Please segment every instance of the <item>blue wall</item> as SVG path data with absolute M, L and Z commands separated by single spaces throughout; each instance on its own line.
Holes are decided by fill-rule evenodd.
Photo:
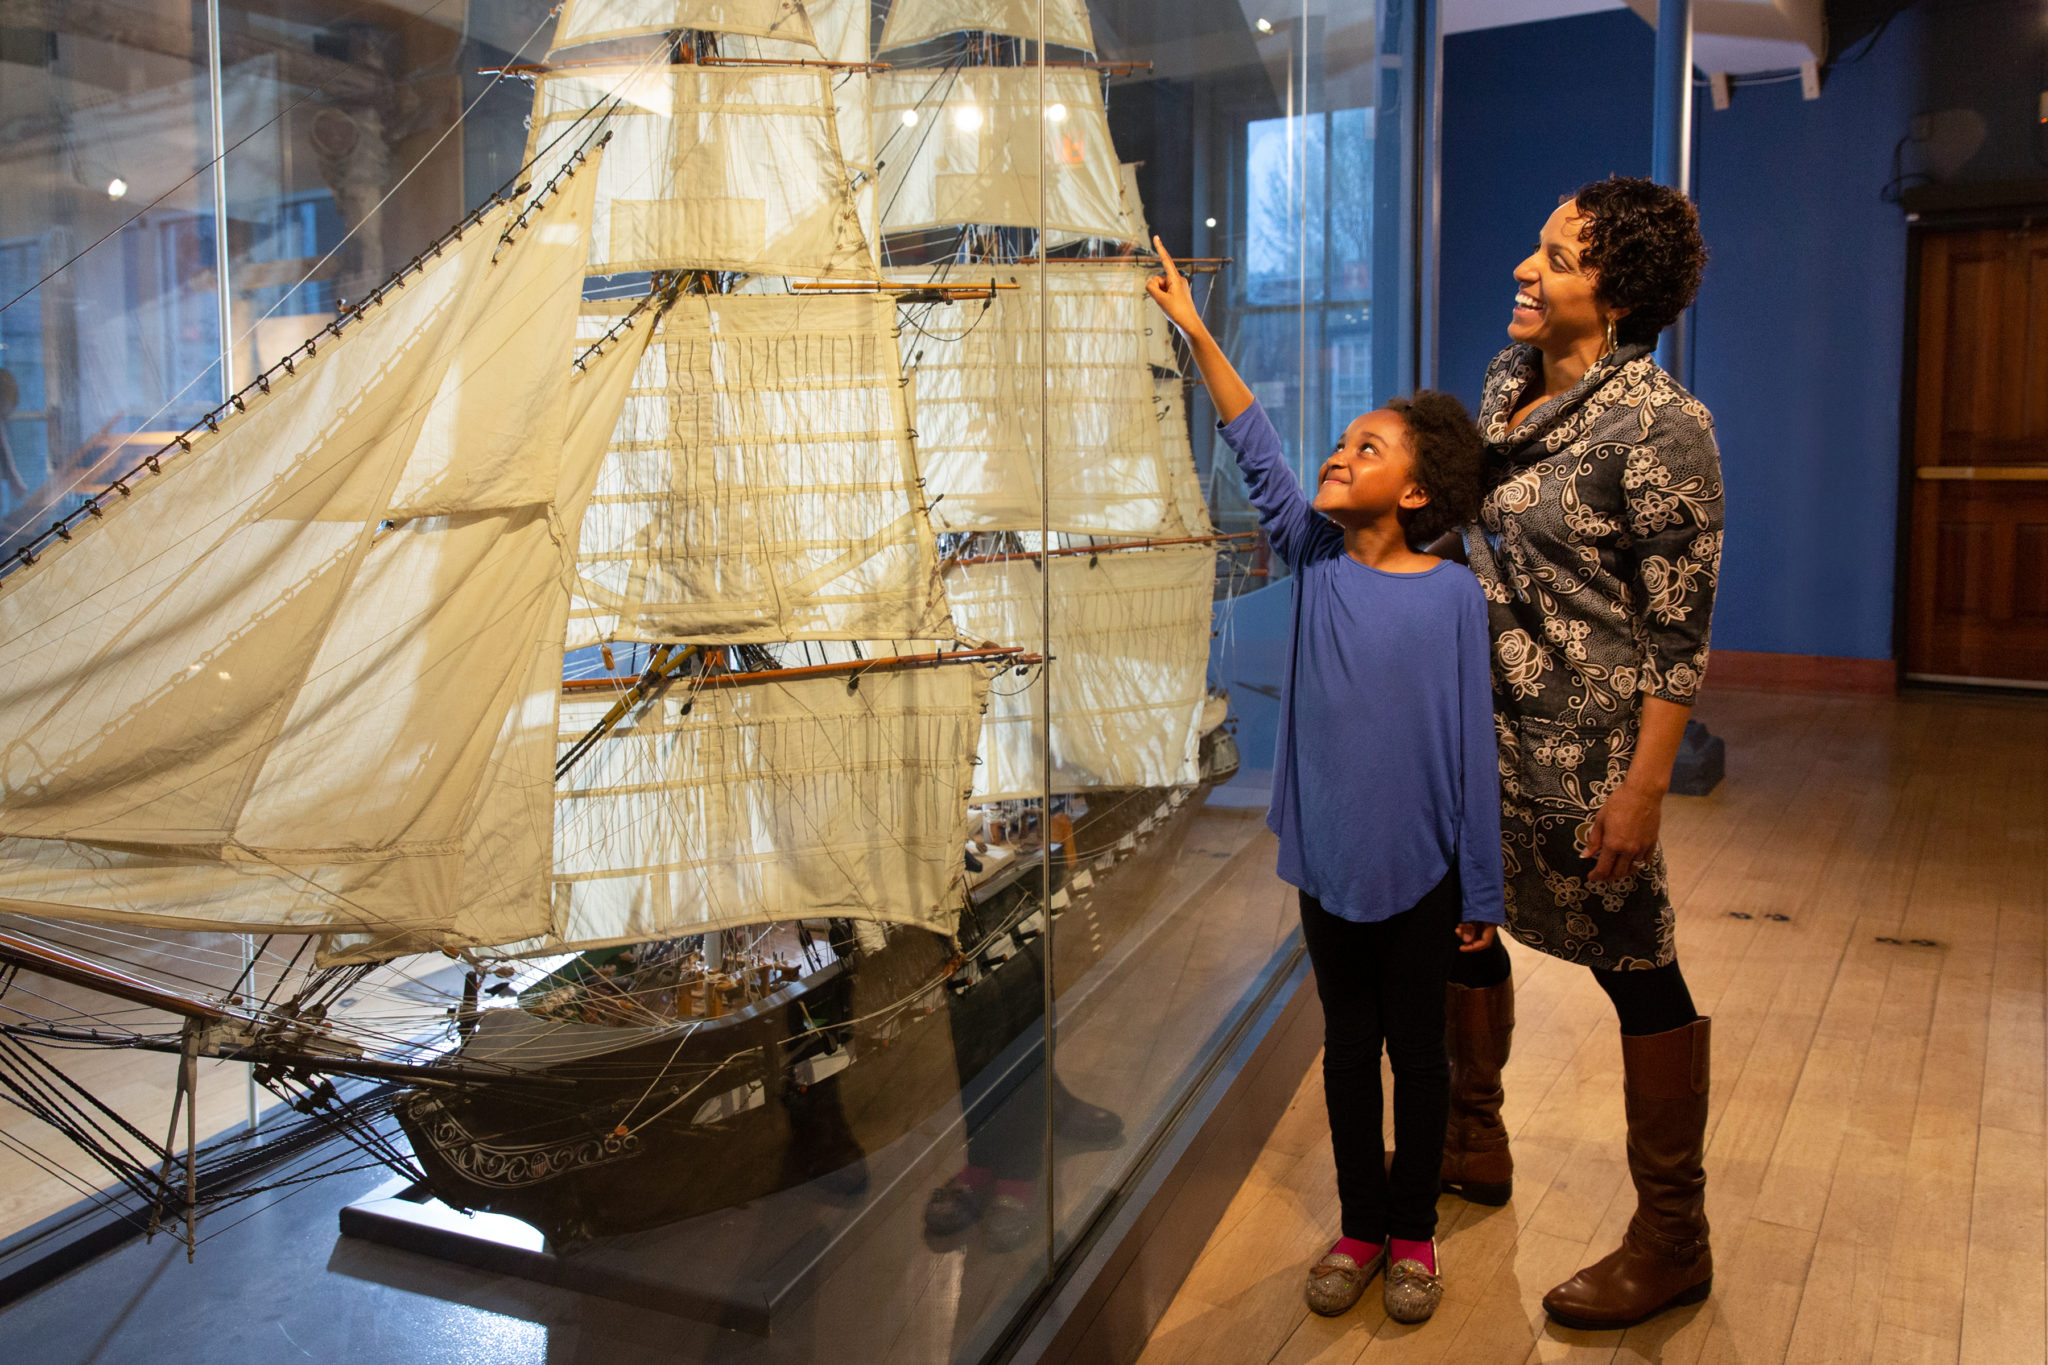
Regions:
M 1574 18 L 1450 35 L 1444 42 L 1439 311 L 1439 382 L 1475 409 L 1485 366 L 1505 344 L 1513 293 L 1512 270 L 1529 252 L 1559 196 L 1609 174 L 1649 174 L 1654 32 L 1625 8 Z
M 1862 62 L 1836 68 L 1817 101 L 1804 101 L 1796 83 L 1737 90 L 1728 111 L 1701 110 L 1695 186 L 1705 235 L 1715 254 L 1694 323 L 1693 388 L 1715 413 L 1726 478 L 1728 527 L 1714 642 L 1731 649 L 1880 658 L 1892 657 L 1901 391 L 1905 347 L 1907 237 L 1903 212 L 1878 197 L 1892 175 L 1891 152 L 1913 114 L 1918 27 L 1909 13 Z
M 1712 257 L 1696 313 L 1691 385 L 1716 415 L 1727 486 L 1729 527 L 1713 636 L 1722 649 L 1891 658 L 1907 235 L 1902 211 L 1878 198 L 1891 176 L 1891 154 L 1920 98 L 1924 24 L 1908 13 L 1864 59 L 1834 70 L 1819 101 L 1802 101 L 1797 83 L 1737 89 L 1728 111 L 1697 103 L 1696 192 Z M 1654 33 L 1629 11 L 1619 11 L 1448 37 L 1445 43 L 1440 371 L 1442 384 L 1474 403 L 1483 366 L 1504 342 L 1513 268 L 1560 194 L 1608 173 L 1648 173 Z

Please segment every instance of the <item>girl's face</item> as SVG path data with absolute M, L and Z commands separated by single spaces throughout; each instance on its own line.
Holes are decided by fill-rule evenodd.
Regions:
M 1558 206 L 1546 222 L 1535 250 L 1513 271 L 1517 289 L 1508 334 L 1512 340 L 1533 345 L 1548 355 L 1562 355 L 1591 345 L 1595 356 L 1605 351 L 1604 336 L 1609 319 L 1621 316 L 1596 299 L 1597 276 L 1581 264 L 1583 219 L 1573 199 Z
M 1352 422 L 1320 469 L 1312 506 L 1343 527 L 1363 526 L 1403 508 L 1414 509 L 1427 504 L 1428 497 L 1416 480 L 1410 434 L 1403 417 L 1389 408 L 1361 415 Z

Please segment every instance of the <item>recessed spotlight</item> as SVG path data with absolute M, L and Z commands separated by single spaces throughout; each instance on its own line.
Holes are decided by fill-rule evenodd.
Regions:
M 1217 220 L 1213 217 L 1205 218 L 1205 226 L 1214 229 L 1217 225 Z
M 914 109 L 905 109 L 901 116 L 901 123 L 907 127 L 915 127 L 919 121 L 919 113 Z
M 1265 34 L 1271 34 L 1274 30 L 1274 26 L 1271 21 L 1263 17 L 1259 17 L 1255 22 L 1255 26 L 1260 33 Z
M 1067 110 L 1063 103 L 1053 103 L 1046 108 L 1046 115 L 1052 122 L 1063 122 L 1067 115 Z
M 106 188 L 106 192 L 110 200 L 118 200 L 124 197 L 129 189 L 128 183 L 123 178 L 116 176 L 110 180 Z
M 964 104 L 955 107 L 953 111 L 953 119 L 956 125 L 963 130 L 970 132 L 978 130 L 983 124 L 983 113 L 976 104 Z

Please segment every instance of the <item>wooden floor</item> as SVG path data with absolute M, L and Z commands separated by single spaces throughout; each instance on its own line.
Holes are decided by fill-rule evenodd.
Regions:
M 1443 1200 L 1439 1236 L 1448 1294 L 1433 1322 L 1411 1329 L 1386 1320 L 1375 1290 L 1343 1319 L 1317 1319 L 1301 1305 L 1304 1271 L 1337 1234 L 1338 1214 L 1319 1074 L 1312 1071 L 1147 1347 L 1144 1365 L 1172 1362 L 1553 1361 L 2043 1362 L 2048 1289 L 2044 1282 L 2044 919 L 2048 919 L 2048 701 L 1923 694 L 1898 700 L 1723 692 L 1702 702 L 1699 716 L 1727 740 L 1729 777 L 1712 797 L 1668 802 L 1665 838 L 1680 912 L 1680 957 L 1700 1008 L 1715 1020 L 1707 1173 L 1717 1273 L 1713 1298 L 1625 1333 L 1575 1333 L 1546 1323 L 1541 1294 L 1616 1243 L 1634 1207 L 1623 1161 L 1620 1053 L 1611 1012 L 1586 971 L 1516 949 L 1519 1026 L 1504 1083 L 1517 1168 L 1514 1200 L 1497 1210 Z

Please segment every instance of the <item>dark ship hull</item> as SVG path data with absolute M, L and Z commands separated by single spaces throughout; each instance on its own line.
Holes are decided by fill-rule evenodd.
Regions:
M 472 1060 L 509 1064 L 575 1083 L 573 1089 L 495 1086 L 412 1096 L 397 1112 L 433 1196 L 456 1208 L 507 1214 L 533 1225 L 557 1243 L 643 1230 L 725 1208 L 838 1171 L 901 1137 L 961 1094 L 1042 1018 L 1047 951 L 1038 907 L 1042 862 L 1034 856 L 978 889 L 954 942 L 930 931 L 890 925 L 881 944 L 837 943 L 839 959 L 725 1017 L 664 1028 L 619 1028 L 545 1021 L 517 1009 L 490 1011 L 462 1054 Z M 1054 915 L 1091 914 L 1095 933 L 1055 932 L 1057 989 L 1071 987 L 1149 908 L 1208 789 L 1236 770 L 1235 748 L 1221 731 L 1204 738 L 1201 786 L 1091 792 L 1070 844 L 1053 855 Z

